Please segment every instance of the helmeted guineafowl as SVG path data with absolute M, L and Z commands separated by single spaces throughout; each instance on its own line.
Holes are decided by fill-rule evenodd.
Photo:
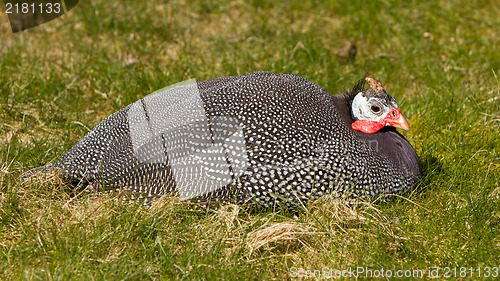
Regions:
M 173 193 L 183 198 L 205 201 L 222 200 L 256 203 L 265 207 L 283 205 L 305 204 L 325 194 L 372 199 L 381 195 L 397 194 L 410 188 L 421 175 L 418 158 L 412 146 L 394 127 L 408 129 L 408 124 L 398 108 L 394 99 L 388 95 L 376 79 L 365 78 L 371 88 L 363 90 L 360 82 L 346 94 L 332 96 L 319 86 L 300 76 L 262 72 L 255 72 L 242 76 L 216 78 L 196 83 L 186 83 L 156 92 L 118 111 L 101 122 L 53 165 L 65 178 L 87 183 L 97 190 L 119 190 L 129 194 L 151 198 Z

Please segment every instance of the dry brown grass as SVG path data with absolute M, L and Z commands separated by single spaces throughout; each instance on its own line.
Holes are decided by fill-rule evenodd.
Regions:
M 275 248 L 282 247 L 284 252 L 289 252 L 300 245 L 304 246 L 307 243 L 303 240 L 309 235 L 313 235 L 318 233 L 316 229 L 311 224 L 292 222 L 282 222 L 280 223 L 274 223 L 270 225 L 264 225 L 248 234 L 246 243 L 246 247 L 248 250 L 248 256 L 251 256 L 254 251 L 271 251 Z

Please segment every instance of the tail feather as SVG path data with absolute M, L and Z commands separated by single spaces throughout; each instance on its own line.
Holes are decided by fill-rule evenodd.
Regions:
M 28 180 L 35 175 L 48 173 L 53 171 L 58 170 L 53 164 L 46 164 L 48 165 L 38 167 L 30 170 L 22 174 L 19 179 L 22 181 L 24 181 Z

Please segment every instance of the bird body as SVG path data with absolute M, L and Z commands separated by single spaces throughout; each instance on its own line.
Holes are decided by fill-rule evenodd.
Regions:
M 248 202 L 266 207 L 303 204 L 327 194 L 346 197 L 361 197 L 371 199 L 408 190 L 421 175 L 418 157 L 409 142 L 390 125 L 408 126 L 396 105 L 384 118 L 379 116 L 375 119 L 381 126 L 370 121 L 358 120 L 353 112 L 353 100 L 359 97 L 358 92 L 371 103 L 371 109 L 379 109 L 385 102 L 377 94 L 386 95 L 385 91 L 370 83 L 371 89 L 363 92 L 359 84 L 349 93 L 333 96 L 314 83 L 300 76 L 262 72 L 255 72 L 244 76 L 222 77 L 195 83 L 190 83 L 159 91 L 124 108 L 106 118 L 55 163 L 54 167 L 61 170 L 64 177 L 74 181 L 84 182 L 101 191 L 115 190 L 142 197 L 152 198 L 175 193 L 181 198 L 202 201 L 228 200 L 243 203 Z M 370 133 L 363 132 L 366 124 L 377 129 Z M 389 105 L 395 99 L 387 95 Z

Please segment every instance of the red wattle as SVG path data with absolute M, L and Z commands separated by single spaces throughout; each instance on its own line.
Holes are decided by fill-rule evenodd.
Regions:
M 384 127 L 384 125 L 380 123 L 375 121 L 357 120 L 352 125 L 352 129 L 360 131 L 368 134 L 372 134 L 375 133 Z

